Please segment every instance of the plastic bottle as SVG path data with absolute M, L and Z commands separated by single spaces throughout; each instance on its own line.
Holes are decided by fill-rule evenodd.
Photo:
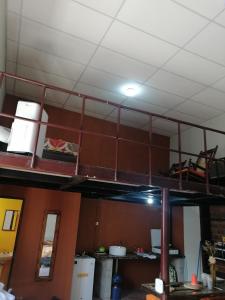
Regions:
M 15 296 L 10 293 L 6 292 L 4 289 L 4 284 L 0 282 L 0 300 L 15 300 Z
M 7 300 L 4 289 L 4 284 L 0 282 L 0 300 Z

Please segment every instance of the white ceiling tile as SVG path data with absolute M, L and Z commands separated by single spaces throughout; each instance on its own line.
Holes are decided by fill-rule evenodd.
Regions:
M 89 100 L 87 98 L 85 105 L 85 112 L 92 112 L 101 114 L 106 116 L 110 114 L 113 110 L 114 109 L 113 106 L 106 104 L 99 103 L 95 101 Z
M 157 128 L 153 127 L 152 129 L 153 133 L 165 136 L 168 136 L 169 137 L 174 135 L 174 133 L 169 131 L 170 130 L 160 129 L 162 128 Z M 146 130 L 148 130 L 147 127 Z
M 7 0 L 7 7 L 8 11 L 9 11 L 19 14 L 20 12 L 21 4 L 21 0 Z
M 214 87 L 218 89 L 220 89 L 220 90 L 225 92 L 225 78 L 222 79 L 216 82 L 213 86 Z
M 165 119 L 158 118 L 154 120 L 152 126 L 155 128 L 157 128 L 165 130 L 171 133 L 176 134 L 178 133 L 178 127 L 177 123 L 165 120 Z M 184 127 L 188 127 L 185 125 L 181 127 L 183 127 L 184 130 Z
M 180 112 L 175 110 L 170 110 L 172 111 L 168 111 L 166 114 L 167 117 L 173 118 L 181 121 L 188 122 L 195 124 L 200 124 L 204 122 L 204 118 L 202 119 L 201 120 L 201 115 L 198 117 L 196 117 L 183 113 Z M 181 125 L 181 130 L 183 129 L 183 125 Z
M 117 12 L 121 5 L 123 1 L 124 0 L 115 0 L 111 1 L 101 0 L 91 0 L 93 1 L 87 0 L 83 0 L 79 1 L 75 1 L 77 2 L 104 13 L 111 16 L 114 16 Z
M 121 87 L 129 82 L 127 78 L 127 80 L 107 73 L 103 71 L 98 70 L 88 67 L 82 76 L 80 82 L 88 84 L 94 86 L 101 89 L 106 90 L 117 93 L 121 93 L 120 92 Z
M 161 114 L 165 113 L 168 109 L 160 106 L 151 104 L 141 100 L 141 99 L 128 98 L 128 99 L 123 102 L 123 105 L 137 109 L 145 111 L 151 113 Z
M 175 0 L 175 2 L 179 3 L 192 10 L 206 17 L 211 19 L 213 18 L 224 9 L 224 0 L 181 0 Z
M 70 79 L 74 80 L 74 81 L 78 79 L 82 72 L 84 68 L 84 65 L 66 60 L 67 59 L 60 58 L 53 55 L 48 54 L 42 51 L 34 49 L 30 47 L 20 45 L 19 52 L 18 63 L 20 64 L 47 72 L 55 74 Z
M 217 116 L 222 113 L 221 111 L 210 107 L 190 100 L 183 103 L 176 108 L 177 111 L 192 115 L 193 116 L 197 118 L 199 118 L 200 115 L 205 121 Z
M 223 25 L 224 27 L 225 25 L 225 11 L 224 11 L 215 19 L 215 23 L 216 22 Z
M 17 43 L 10 40 L 7 40 L 7 52 L 6 54 L 7 60 L 14 62 L 16 62 L 17 56 L 17 47 L 18 47 Z
M 151 104 L 158 105 L 167 108 L 171 108 L 183 102 L 184 100 L 184 98 L 163 91 L 157 90 L 146 85 L 144 87 L 144 84 L 141 88 L 141 91 L 139 95 L 135 97 L 138 99 L 142 99 L 142 100 Z
M 26 98 L 30 99 L 32 96 L 32 99 L 40 99 L 41 95 L 41 88 L 33 85 L 24 83 L 25 82 L 19 81 L 17 79 L 15 86 L 15 94 L 17 95 L 21 95 L 26 96 Z
M 27 20 L 23 19 L 22 23 L 21 36 L 20 40 L 22 44 L 41 50 L 45 51 L 47 53 L 51 54 L 70 60 L 86 64 L 94 52 L 96 48 L 96 46 L 88 42 L 69 36 L 65 34 L 49 28 L 40 24 Z
M 140 0 L 127 0 L 125 4 L 122 8 L 118 16 L 120 20 L 147 32 L 160 37 L 165 40 L 173 43 L 177 45 L 182 46 L 204 27 L 208 22 L 206 19 L 199 16 L 169 0 L 142 0 L 140 6 Z
M 96 113 L 91 111 L 87 111 L 86 110 L 85 115 L 93 117 L 99 119 L 105 119 L 106 116 L 104 114 Z
M 190 97 L 197 92 L 204 88 L 204 86 L 200 84 L 182 77 L 163 70 L 161 69 L 152 77 L 148 80 L 147 84 L 148 84 L 153 87 L 166 91 L 179 95 L 183 97 Z
M 14 13 L 10 12 L 8 12 L 7 17 L 7 39 L 9 39 L 17 42 L 19 38 L 20 20 L 20 16 Z
M 58 87 L 64 88 L 70 90 L 71 90 L 74 84 L 75 83 L 71 80 L 52 74 L 44 72 L 41 71 L 36 69 L 30 68 L 24 66 L 18 65 L 17 71 L 17 75 L 20 76 L 34 80 L 42 82 L 44 82 L 47 84 L 54 85 Z
M 156 71 L 156 67 L 151 66 L 137 61 L 129 58 L 125 56 L 106 49 L 104 48 L 99 48 L 97 52 L 91 61 L 91 66 L 114 74 L 120 76 L 129 78 L 131 80 L 144 81 L 151 75 Z
M 192 99 L 193 99 L 198 102 L 204 104 L 211 106 L 219 110 L 221 110 L 225 111 L 225 93 L 224 93 L 212 88 L 208 88 L 206 89 L 192 97 Z
M 112 112 L 114 108 L 114 107 L 108 104 L 101 103 L 93 100 L 87 99 L 86 98 L 85 105 L 85 114 L 87 114 L 89 112 L 106 116 Z M 65 105 L 65 108 L 67 108 L 71 107 L 76 110 L 76 111 L 81 112 L 82 108 L 82 98 L 80 97 L 74 96 L 70 96 Z
M 100 41 L 111 22 L 111 18 L 94 11 L 75 2 L 71 0 L 24 0 L 23 3 L 23 15 L 31 19 L 65 32 L 97 43 Z
M 62 106 L 65 102 L 68 97 L 69 97 L 69 94 L 64 93 L 53 90 L 47 90 L 46 93 L 46 100 L 56 103 L 60 104 Z
M 46 99 L 45 104 L 47 104 L 51 106 L 62 108 L 62 104 L 60 103 L 55 102 L 48 99 Z
M 6 64 L 6 72 L 10 73 L 15 74 L 16 70 L 16 63 L 11 61 L 7 61 Z
M 83 83 L 79 83 L 76 87 L 76 92 L 80 92 L 79 93 L 98 98 L 105 100 L 106 100 L 119 104 L 124 101 L 126 97 L 118 93 L 114 93 L 98 88 Z
M 106 47 L 126 55 L 152 65 L 160 66 L 166 62 L 178 49 L 178 48 L 160 40 L 149 35 L 145 33 L 130 27 L 117 21 L 115 21 L 103 40 L 102 45 Z
M 29 93 L 25 90 L 26 91 L 22 92 L 15 90 L 15 91 L 14 95 L 18 97 L 19 99 L 23 100 L 27 100 L 32 101 L 39 102 L 39 98 L 37 97 L 32 93 L 33 94 L 27 94 Z
M 210 59 L 221 64 L 225 65 L 225 28 L 213 23 L 210 24 L 210 25 L 205 28 L 202 32 L 187 45 L 186 48 L 187 49 L 206 58 Z
M 6 78 L 6 89 L 7 93 L 13 94 L 11 93 L 13 93 L 14 85 L 15 80 L 11 78 Z M 15 74 L 16 72 L 16 63 L 9 61 L 7 61 L 6 64 L 6 72 L 8 73 Z
M 70 95 L 68 99 L 64 106 L 67 109 L 72 109 L 70 110 L 81 112 L 82 108 L 82 98 L 75 96 Z
M 74 106 L 69 106 L 65 105 L 67 106 L 63 106 L 63 110 L 64 109 L 75 112 L 80 113 L 81 113 L 81 110 L 78 108 Z
M 121 111 L 120 118 L 120 124 L 131 125 L 132 123 L 133 127 L 137 127 L 140 128 L 144 126 L 148 121 L 149 123 L 149 119 L 148 115 L 147 115 L 129 110 L 122 109 Z M 114 122 L 117 122 L 117 118 L 118 114 L 117 110 L 113 110 L 112 113 L 106 118 Z
M 174 72 L 180 75 L 199 82 L 205 84 L 211 84 L 217 80 L 225 75 L 225 67 L 218 65 L 200 57 L 183 50 L 182 50 L 164 66 L 164 69 Z

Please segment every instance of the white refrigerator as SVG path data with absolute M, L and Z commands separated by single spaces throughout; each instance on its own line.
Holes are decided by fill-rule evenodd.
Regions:
M 38 124 L 33 122 L 18 119 L 14 119 L 12 126 L 8 144 L 7 151 L 15 152 L 20 153 L 34 153 L 35 144 L 35 140 L 37 133 L 38 128 Z M 40 105 L 39 103 L 24 101 L 18 101 L 15 115 L 21 117 L 27 118 L 29 119 L 38 120 L 40 111 Z M 45 139 L 46 131 L 46 125 L 41 125 L 39 133 L 36 155 L 42 157 L 43 148 Z M 48 120 L 48 116 L 44 109 L 43 111 L 41 120 L 45 122 L 49 121 Z
M 72 282 L 71 296 L 71 300 L 92 300 L 93 298 L 93 288 L 94 278 L 95 262 L 95 258 L 94 258 L 87 256 L 83 256 L 79 257 L 75 257 L 74 264 Z

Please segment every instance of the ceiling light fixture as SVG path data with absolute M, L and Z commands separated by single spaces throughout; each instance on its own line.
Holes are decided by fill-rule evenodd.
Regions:
M 121 91 L 124 95 L 128 97 L 132 97 L 136 96 L 139 92 L 140 91 L 140 87 L 136 84 L 128 84 L 124 86 L 121 89 Z
M 147 203 L 150 205 L 152 205 L 154 202 L 153 196 L 148 196 Z

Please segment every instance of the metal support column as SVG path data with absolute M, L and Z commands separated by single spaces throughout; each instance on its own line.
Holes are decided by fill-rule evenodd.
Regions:
M 75 175 L 78 175 L 79 171 L 80 157 L 82 145 L 83 135 L 83 126 L 85 113 L 86 97 L 83 97 L 82 100 L 82 109 L 80 119 L 80 128 L 78 138 L 78 151 L 77 158 L 76 162 Z
M 205 179 L 206 189 L 206 193 L 208 194 L 210 193 L 209 184 L 209 171 L 208 160 L 209 162 L 207 155 L 207 138 L 206 131 L 207 130 L 203 129 L 203 133 L 204 147 L 204 151 L 206 156 L 205 159 Z
M 119 147 L 119 139 L 120 125 L 121 113 L 121 109 L 122 108 L 118 107 L 117 123 L 116 130 L 116 141 L 115 158 L 115 166 L 114 177 L 114 181 L 117 181 L 118 177 L 117 174 L 118 176 L 118 163 Z
M 44 108 L 44 103 L 46 95 L 46 87 L 43 87 L 43 88 L 40 100 L 40 108 L 38 118 L 39 123 L 37 125 L 37 130 L 35 138 L 34 152 L 33 152 L 31 160 L 30 167 L 33 168 L 35 167 L 35 162 L 37 149 L 39 136 L 41 127 L 41 123 L 40 123 L 42 119 L 42 116 Z
M 182 190 L 182 177 L 181 168 L 182 170 L 181 162 L 182 158 L 181 151 L 181 125 L 182 124 L 178 123 L 178 148 L 179 154 L 178 152 L 179 160 L 179 172 L 180 170 L 179 175 L 179 189 Z
M 149 118 L 149 185 L 152 185 L 152 115 L 150 115 Z
M 163 188 L 162 191 L 162 197 L 161 228 L 161 263 L 160 267 L 161 273 L 161 278 L 163 281 L 165 289 L 164 293 L 161 297 L 162 300 L 166 300 L 168 299 L 169 285 L 169 237 L 169 200 L 168 202 L 169 193 L 168 188 Z

